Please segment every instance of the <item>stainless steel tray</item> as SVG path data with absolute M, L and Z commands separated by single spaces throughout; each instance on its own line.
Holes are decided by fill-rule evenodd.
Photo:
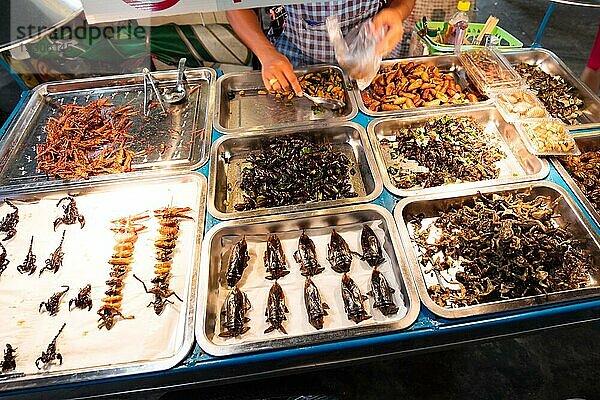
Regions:
M 131 150 L 138 151 L 153 149 L 149 154 L 134 157 L 131 174 L 160 169 L 181 169 L 194 170 L 207 162 L 212 132 L 212 114 L 215 71 L 208 68 L 187 69 L 186 76 L 191 89 L 188 101 L 175 105 L 168 105 L 169 116 L 162 117 L 158 107 L 153 109 L 147 120 L 142 117 L 143 89 L 143 74 L 134 74 L 48 83 L 40 85 L 31 91 L 26 101 L 0 141 L 0 185 L 28 186 L 32 184 L 41 185 L 61 185 L 65 180 L 48 177 L 42 172 L 36 172 L 36 144 L 45 142 L 46 134 L 44 128 L 48 119 L 56 115 L 59 104 L 77 103 L 81 105 L 107 96 L 114 105 L 130 103 L 141 113 L 131 118 L 134 123 L 129 132 L 135 137 Z M 176 80 L 176 70 L 152 73 L 158 79 L 160 88 L 173 88 Z M 123 178 L 126 174 L 96 176 L 89 179 L 95 181 L 118 178 Z
M 515 310 L 536 305 L 552 303 L 569 300 L 582 299 L 600 294 L 600 287 L 596 286 L 541 295 L 520 298 L 452 309 L 439 306 L 429 297 L 421 266 L 417 258 L 416 249 L 409 232 L 408 223 L 414 216 L 423 212 L 426 218 L 431 217 L 453 205 L 458 205 L 469 202 L 473 196 L 479 192 L 484 193 L 503 193 L 531 189 L 531 196 L 543 195 L 549 196 L 553 199 L 560 198 L 556 220 L 560 226 L 568 226 L 576 237 L 589 239 L 590 246 L 593 246 L 596 267 L 600 265 L 600 237 L 565 190 L 558 185 L 551 182 L 543 182 L 522 183 L 498 186 L 482 189 L 472 189 L 459 193 L 420 196 L 404 199 L 397 204 L 394 211 L 394 217 L 399 228 L 402 242 L 421 299 L 426 307 L 436 315 L 446 318 L 459 318 Z M 600 275 L 597 271 L 594 280 L 598 286 Z
M 456 81 L 464 91 L 467 87 L 477 95 L 482 96 L 469 79 L 463 66 L 457 56 L 453 55 L 441 55 L 416 57 L 403 59 L 385 60 L 381 62 L 381 67 L 394 64 L 398 62 L 411 62 L 422 64 L 436 66 L 444 73 L 452 75 Z M 462 109 L 484 104 L 492 104 L 493 100 L 489 99 L 476 103 L 456 104 L 436 106 L 434 107 L 421 107 L 417 108 L 392 111 L 385 111 L 375 112 L 366 107 L 362 99 L 360 90 L 355 86 L 353 92 L 357 103 L 361 112 L 372 117 L 390 116 L 394 115 L 401 116 L 409 116 L 423 114 L 427 114 L 441 110 L 447 110 Z
M 463 190 L 501 184 L 538 180 L 546 177 L 549 172 L 549 165 L 547 161 L 530 154 L 520 136 L 513 125 L 506 123 L 496 108 L 492 106 L 480 106 L 467 109 L 463 109 L 448 111 L 439 111 L 425 115 L 406 117 L 390 117 L 374 120 L 367 126 L 368 134 L 383 181 L 385 188 L 395 195 L 403 197 Z M 391 160 L 388 153 L 379 143 L 381 139 L 393 137 L 393 131 L 417 124 L 423 123 L 432 118 L 443 116 L 460 116 L 471 117 L 481 123 L 492 136 L 497 138 L 501 149 L 507 154 L 507 158 L 497 164 L 500 170 L 500 178 L 485 181 L 457 183 L 427 188 L 406 189 L 398 188 L 392 183 L 387 170 L 388 164 Z
M 194 342 L 194 324 L 197 289 L 197 277 L 205 215 L 206 178 L 198 173 L 188 172 L 161 177 L 129 178 L 117 182 L 73 183 L 62 189 L 35 188 L 27 189 L 0 188 L 0 202 L 9 197 L 19 208 L 20 221 L 17 226 L 17 236 L 4 243 L 11 263 L 0 279 L 1 314 L 3 323 L 0 340 L 18 347 L 17 366 L 15 373 L 0 374 L 0 391 L 71 383 L 164 370 L 174 367 L 188 354 Z M 181 222 L 170 287 L 183 299 L 183 303 L 173 298 L 174 304 L 168 304 L 161 316 L 156 316 L 152 308 L 145 307 L 152 298 L 130 274 L 125 281 L 123 311 L 136 315 L 134 320 L 120 321 L 109 331 L 98 331 L 96 310 L 101 306 L 110 267 L 108 263 L 114 243 L 114 236 L 110 229 L 110 219 L 170 205 L 192 207 L 194 220 Z M 133 272 L 148 284 L 154 273 L 154 240 L 157 236 L 158 221 L 152 218 L 143 222 L 149 228 L 141 233 L 135 247 Z M 55 203 L 68 194 L 76 196 L 78 210 L 86 219 L 83 229 L 78 225 L 62 225 L 54 232 L 51 222 L 63 212 Z M 47 370 L 38 371 L 34 362 L 58 331 L 63 322 L 67 324 L 56 345 L 64 359 L 62 366 L 53 365 Z M 56 274 L 47 272 L 38 278 L 38 272 L 44 264 L 44 260 L 58 246 L 63 228 L 65 231 L 63 265 Z M 63 299 L 59 313 L 53 317 L 38 312 L 38 305 L 65 284 L 71 289 Z M 92 285 L 93 310 L 68 310 L 68 302 L 87 282 Z M 31 235 L 34 235 L 33 251 L 37 256 L 37 270 L 33 276 L 22 275 L 15 270 L 27 253 Z M 4 216 L 9 206 L 1 205 L 0 212 Z
M 570 174 L 563 165 L 559 158 L 553 157 L 552 162 L 555 167 L 588 213 L 594 221 L 599 228 L 600 226 L 600 210 L 596 210 L 577 184 Z M 588 151 L 600 151 L 600 131 L 596 131 L 594 132 L 573 134 L 573 137 L 582 153 Z
M 560 76 L 572 85 L 577 89 L 584 102 L 584 112 L 576 121 L 580 124 L 569 125 L 569 129 L 573 130 L 578 129 L 587 129 L 600 126 L 600 98 L 591 91 L 554 53 L 547 49 L 526 49 L 508 52 L 503 52 L 503 54 L 511 64 L 515 65 L 521 62 L 538 66 L 546 73 L 556 76 Z
M 214 217 L 224 220 L 236 218 L 243 218 L 328 207 L 373 201 L 382 191 L 382 183 L 363 128 L 355 123 L 347 122 L 342 124 L 319 128 L 302 129 L 296 128 L 275 132 L 241 136 L 223 136 L 212 144 L 208 196 L 208 210 Z M 344 152 L 354 164 L 357 173 L 351 176 L 351 183 L 354 189 L 358 193 L 358 197 L 269 208 L 263 208 L 238 212 L 234 210 L 234 205 L 242 201 L 242 193 L 238 183 L 242 167 L 248 155 L 253 151 L 259 150 L 266 141 L 275 137 L 290 134 L 305 134 L 313 138 L 319 143 L 330 143 L 335 150 Z
M 332 68 L 337 70 L 343 77 L 346 95 L 345 99 L 346 105 L 341 111 L 333 111 L 324 109 L 316 115 L 312 109 L 313 103 L 305 98 L 294 97 L 291 101 L 291 105 L 286 106 L 286 100 L 276 99 L 271 95 L 264 95 L 258 94 L 258 90 L 265 90 L 260 71 L 239 73 L 232 73 L 221 76 L 217 81 L 216 102 L 217 111 L 214 120 L 214 127 L 223 134 L 242 134 L 268 130 L 277 131 L 288 128 L 300 126 L 306 127 L 336 122 L 349 121 L 357 115 L 358 111 L 354 97 L 349 94 L 349 80 L 339 67 L 328 65 L 316 65 L 307 68 L 294 71 L 298 75 L 325 68 Z M 244 91 L 244 95 L 240 95 L 239 91 Z
M 399 238 L 391 213 L 380 206 L 368 204 L 343 207 L 334 209 L 309 211 L 290 214 L 225 222 L 213 227 L 207 234 L 203 244 L 203 258 L 201 266 L 198 302 L 199 315 L 196 321 L 196 338 L 201 348 L 210 354 L 220 356 L 298 346 L 304 346 L 327 341 L 338 340 L 404 329 L 412 324 L 419 314 L 420 304 L 408 267 L 402 258 Z M 250 290 L 252 276 L 256 275 L 260 283 L 264 282 L 264 296 L 250 299 L 255 312 L 247 326 L 259 336 L 253 340 L 244 340 L 244 336 L 238 339 L 217 340 L 216 336 L 220 331 L 220 327 L 216 326 L 221 307 L 218 302 L 219 292 L 228 290 L 219 284 L 219 275 L 223 260 L 224 241 L 230 243 L 245 235 L 250 249 L 253 242 L 265 242 L 268 233 L 277 233 L 283 241 L 292 239 L 297 247 L 297 239 L 304 229 L 308 235 L 329 235 L 332 228 L 341 229 L 346 226 L 360 225 L 377 221 L 385 239 L 382 246 L 389 259 L 387 280 L 395 279 L 402 295 L 405 308 L 405 314 L 392 317 L 376 316 L 371 307 L 371 300 L 364 302 L 372 318 L 359 324 L 347 321 L 339 290 L 342 275 L 333 271 L 326 259 L 326 248 L 317 242 L 317 255 L 325 271 L 313 278 L 319 289 L 322 299 L 330 305 L 329 316 L 325 317 L 327 325 L 333 319 L 346 319 L 344 326 L 325 326 L 323 330 L 317 331 L 310 325 L 308 331 L 297 332 L 291 324 L 308 324 L 302 296 L 304 279 L 299 272 L 299 267 L 290 255 L 296 248 L 284 248 L 291 273 L 278 280 L 286 294 L 287 304 L 290 312 L 287 316 L 288 334 L 261 334 L 266 327 L 263 304 L 272 282 L 264 279 L 265 272 L 261 254 L 252 254 L 249 264 L 239 285 L 242 291 Z M 357 282 L 363 294 L 367 292 L 367 285 L 358 279 L 360 269 L 369 276 L 372 269 L 365 263 L 354 259 L 349 275 Z M 352 250 L 360 251 L 360 245 L 350 240 L 349 244 Z M 326 286 L 330 280 L 334 286 Z

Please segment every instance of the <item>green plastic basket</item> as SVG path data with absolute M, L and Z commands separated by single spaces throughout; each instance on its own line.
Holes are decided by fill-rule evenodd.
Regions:
M 496 26 L 492 32 L 492 36 L 498 37 L 500 41 L 498 47 L 501 50 L 505 50 L 522 48 L 524 44 L 508 32 L 500 27 Z M 442 44 L 435 41 L 431 37 L 427 36 L 423 37 L 417 32 L 423 28 L 423 24 L 420 20 L 415 26 L 414 30 L 428 48 L 430 54 L 449 53 L 454 52 L 454 45 Z M 469 23 L 466 34 L 466 42 L 469 42 L 475 39 L 479 34 L 485 25 L 482 23 Z M 445 22 L 429 21 L 427 23 L 429 29 L 442 29 Z M 464 44 L 462 48 L 466 50 L 480 47 L 482 46 L 477 46 Z

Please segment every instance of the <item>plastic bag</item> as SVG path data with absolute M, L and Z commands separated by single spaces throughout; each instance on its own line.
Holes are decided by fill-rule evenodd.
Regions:
M 326 25 L 330 40 L 334 49 L 336 59 L 341 67 L 346 71 L 351 79 L 355 79 L 360 90 L 362 90 L 368 87 L 378 72 L 379 66 L 382 59 L 376 52 L 376 45 L 382 39 L 385 32 L 382 27 L 380 31 L 376 32 L 371 18 L 360 25 L 353 28 L 344 39 L 337 16 L 329 16 L 326 21 Z

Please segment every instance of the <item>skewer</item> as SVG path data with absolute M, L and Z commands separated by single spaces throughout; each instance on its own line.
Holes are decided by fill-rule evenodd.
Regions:
M 480 44 L 486 34 L 490 34 L 494 30 L 496 26 L 499 21 L 499 19 L 491 15 L 490 15 L 487 20 L 484 26 L 477 37 L 474 43 L 475 44 Z

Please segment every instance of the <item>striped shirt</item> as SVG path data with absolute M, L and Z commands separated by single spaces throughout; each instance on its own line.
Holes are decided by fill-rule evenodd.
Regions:
M 346 36 L 350 30 L 372 17 L 380 10 L 380 0 L 355 1 L 357 0 L 344 1 L 338 0 L 318 3 L 286 5 L 287 19 L 284 26 L 283 32 L 275 44 L 278 51 L 287 57 L 295 67 L 299 67 L 319 63 L 335 63 L 334 49 L 331 45 L 325 24 L 326 18 L 331 15 L 337 15 L 343 35 Z

